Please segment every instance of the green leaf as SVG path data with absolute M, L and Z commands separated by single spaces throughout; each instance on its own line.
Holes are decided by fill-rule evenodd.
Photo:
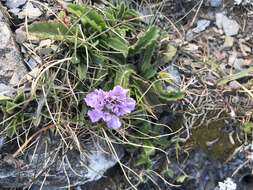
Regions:
M 116 19 L 122 19 L 125 13 L 126 9 L 125 3 L 122 2 L 119 7 L 118 14 L 117 13 Z
M 69 4 L 67 8 L 67 11 L 75 15 L 80 18 L 83 25 L 88 25 L 92 27 L 94 29 L 99 32 L 104 31 L 102 30 L 106 29 L 106 24 L 102 15 L 101 15 L 96 11 L 92 9 L 92 8 L 85 5 Z
M 172 169 L 168 168 L 164 169 L 166 170 L 162 170 L 164 171 L 162 172 L 165 177 L 168 177 L 173 178 L 174 174 L 174 171 Z
M 78 77 L 82 80 L 84 80 L 86 77 L 87 72 L 87 68 L 85 64 L 79 63 L 77 67 L 78 75 Z
M 151 64 L 151 60 L 155 49 L 155 43 L 153 43 L 147 47 L 144 52 L 144 54 L 143 63 L 141 63 L 140 72 L 142 77 L 146 78 L 144 79 L 149 79 L 155 76 L 157 72 L 154 68 L 155 67 Z
M 129 80 L 131 75 L 136 73 L 135 72 L 130 66 L 122 66 L 116 73 L 115 81 L 115 85 L 119 85 L 123 87 L 124 88 L 128 88 L 129 84 Z
M 251 122 L 247 122 L 245 123 L 241 126 L 241 127 L 245 133 L 250 134 L 252 133 L 253 127 L 253 123 Z
M 245 77 L 252 75 L 253 71 L 253 66 L 247 69 L 245 69 L 237 73 L 232 75 L 226 76 L 218 81 L 217 85 L 220 86 L 225 84 L 231 81 L 239 79 Z
M 146 48 L 150 45 L 156 41 L 159 35 L 159 29 L 157 27 L 153 26 L 151 27 L 144 33 L 139 36 L 137 42 L 132 46 L 131 47 L 131 52 L 132 54 L 136 54 L 140 52 L 141 50 Z
M 29 35 L 31 35 L 37 37 L 41 39 L 50 39 L 60 41 L 67 41 L 73 43 L 75 43 L 75 39 L 76 27 L 74 27 L 70 30 L 68 27 L 61 23 L 57 22 L 35 22 L 28 26 Z
M 9 101 L 6 103 L 5 110 L 8 114 L 12 114 L 14 111 L 14 110 L 17 106 L 18 105 L 10 101 Z
M 175 90 L 166 90 L 166 89 L 163 85 L 163 81 L 156 81 L 153 86 L 154 92 L 156 92 L 161 99 L 168 101 L 176 101 L 184 98 L 185 94 L 183 92 Z
M 148 112 L 152 114 L 153 112 L 153 108 L 157 105 L 161 104 L 161 102 L 155 91 L 151 88 L 150 87 L 151 84 L 148 82 L 142 79 L 137 77 L 133 77 L 133 80 L 130 81 L 132 82 L 131 84 L 137 91 L 137 93 L 142 97 L 141 101 L 139 98 L 138 101 L 142 102 L 143 106 L 145 106 L 145 109 L 149 111 Z M 146 94 L 143 96 L 144 92 Z
M 16 132 L 17 125 L 18 121 L 18 116 L 17 116 L 11 120 L 7 127 L 7 128 L 6 132 L 8 137 L 11 138 L 13 137 Z
M 186 180 L 187 176 L 185 175 L 181 175 L 183 176 L 179 176 L 176 178 L 176 182 L 181 183 L 182 183 Z
M 17 94 L 17 95 L 14 100 L 14 103 L 19 104 L 17 103 L 21 103 L 25 101 L 25 94 L 23 90 L 21 91 Z
M 164 81 L 168 83 L 172 83 L 173 81 L 174 80 L 172 75 L 168 72 L 164 71 L 160 71 L 158 74 L 158 78 L 163 80 Z
M 169 44 L 168 44 L 166 49 L 162 54 L 162 59 L 163 63 L 169 63 L 175 56 L 177 52 L 177 48 Z
M 143 154 L 140 154 L 135 164 L 137 166 L 145 165 L 147 167 L 145 168 L 150 168 L 152 166 L 152 162 L 149 157 L 149 155 L 148 157 L 145 153 L 141 153 Z
M 1 95 L 0 96 L 0 102 L 3 102 L 12 100 L 12 98 L 7 96 Z
M 117 37 L 110 37 L 106 39 L 105 38 L 105 42 L 107 46 L 117 51 L 122 53 L 124 56 L 125 57 L 129 56 L 128 55 L 129 47 L 128 42 L 121 39 Z
M 147 156 L 151 156 L 155 154 L 155 148 L 151 142 L 149 141 L 148 141 L 143 144 L 147 147 L 144 147 L 144 152 Z

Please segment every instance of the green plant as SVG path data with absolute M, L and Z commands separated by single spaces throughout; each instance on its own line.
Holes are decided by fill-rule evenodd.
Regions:
M 16 98 L 0 97 L 1 104 L 5 113 L 4 119 L 1 123 L 5 128 L 4 133 L 11 138 L 25 131 L 28 133 L 44 127 L 59 133 L 63 138 L 67 136 L 66 132 L 72 127 L 91 130 L 99 136 L 105 135 L 111 138 L 113 142 L 122 143 L 128 148 L 129 152 L 133 151 L 139 153 L 138 160 L 135 166 L 142 166 L 151 167 L 151 159 L 157 151 L 164 152 L 162 149 L 170 145 L 168 135 L 172 131 L 168 126 L 161 124 L 157 121 L 157 115 L 154 108 L 158 105 L 164 104 L 184 98 L 184 93 L 177 90 L 167 90 L 167 86 L 173 82 L 173 77 L 168 73 L 158 68 L 163 65 L 171 59 L 176 50 L 167 44 L 162 49 L 160 42 L 163 38 L 167 38 L 165 33 L 155 26 L 147 26 L 142 20 L 140 15 L 122 3 L 115 6 L 111 5 L 102 10 L 86 5 L 70 4 L 65 11 L 59 13 L 57 20 L 34 23 L 28 26 L 28 37 L 33 38 L 55 40 L 59 45 L 59 53 L 55 55 L 53 60 L 44 65 L 31 84 L 31 90 L 21 92 Z M 83 100 L 86 94 L 97 87 L 108 91 L 117 85 L 130 89 L 131 96 L 137 101 L 138 107 L 134 112 L 124 117 L 124 134 L 107 129 L 100 123 L 95 126 L 89 120 L 87 113 L 88 109 Z M 65 23 L 66 17 L 70 22 Z M 168 51 L 174 51 L 170 55 Z M 54 127 L 47 127 L 53 125 Z

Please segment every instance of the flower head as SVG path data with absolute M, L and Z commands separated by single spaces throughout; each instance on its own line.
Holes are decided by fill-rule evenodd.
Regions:
M 93 109 L 88 111 L 88 115 L 93 123 L 98 121 L 102 119 L 106 123 L 109 128 L 117 129 L 121 127 L 121 122 L 119 117 L 123 116 L 132 112 L 135 108 L 136 103 L 134 99 L 128 97 L 128 90 L 124 89 L 120 86 L 115 86 L 113 89 L 107 92 L 100 89 L 92 92 L 88 94 L 84 100 L 85 100 L 86 104 L 92 108 Z

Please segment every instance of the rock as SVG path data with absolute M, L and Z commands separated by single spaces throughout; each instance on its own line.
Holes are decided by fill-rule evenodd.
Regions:
M 237 5 L 241 5 L 239 4 L 246 5 L 253 5 L 253 0 L 234 0 L 234 4 Z
M 17 8 L 25 4 L 27 0 L 6 0 L 6 6 L 11 9 Z
M 238 34 L 240 27 L 238 23 L 234 20 L 230 19 L 225 15 L 222 13 L 216 13 L 216 25 L 220 28 L 222 28 L 226 35 L 229 36 L 233 36 Z
M 1 12 L 0 8 L 0 89 L 5 89 L 2 91 L 0 91 L 0 95 L 9 95 L 11 94 L 13 90 L 12 88 L 19 83 L 22 78 L 24 77 L 27 72 L 24 64 L 23 63 L 21 55 L 19 50 L 14 40 L 14 38 L 7 22 L 5 19 L 5 15 Z M 1 4 L 0 7 L 1 8 Z
M 221 6 L 222 2 L 222 0 L 210 0 L 210 3 L 212 7 L 217 7 Z
M 44 189 L 61 189 L 68 186 L 75 186 L 82 185 L 88 182 L 95 181 L 101 178 L 106 171 L 114 166 L 117 162 L 117 158 L 111 153 L 110 149 L 105 141 L 96 139 L 94 138 L 85 143 L 80 142 L 79 150 L 76 148 L 69 148 L 66 150 L 63 149 L 63 145 L 60 137 L 47 134 L 45 134 L 38 137 L 37 141 L 23 156 L 18 159 L 13 158 L 9 159 L 8 157 L 0 160 L 0 186 L 8 188 L 20 188 L 30 186 L 32 181 L 35 189 L 43 185 Z M 124 151 L 122 147 L 118 145 L 113 145 L 118 158 L 120 159 L 124 156 Z M 14 159 L 14 162 L 9 160 Z
M 219 182 L 219 184 L 218 182 L 219 186 L 218 188 L 215 189 L 220 190 L 236 190 L 237 188 L 236 182 L 235 184 L 234 181 L 230 178 L 226 178 L 228 179 L 224 180 L 224 182 Z
M 230 36 L 226 36 L 225 39 L 223 46 L 223 48 L 231 48 L 233 46 L 234 42 L 234 38 Z
M 30 2 L 27 2 L 22 11 L 18 13 L 18 17 L 21 19 L 22 19 L 26 17 L 28 17 L 30 19 L 35 19 L 41 16 L 42 15 L 42 11 L 40 9 Z
M 199 20 L 197 23 L 197 27 L 192 30 L 193 32 L 198 33 L 202 32 L 203 31 L 209 26 L 211 22 L 209 20 L 201 19 L 203 20 Z

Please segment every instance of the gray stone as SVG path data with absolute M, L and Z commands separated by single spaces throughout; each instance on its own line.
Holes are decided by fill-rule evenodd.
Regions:
M 8 24 L 8 21 L 5 19 L 6 17 L 2 11 L 1 13 L 1 4 L 0 6 L 0 86 L 1 92 L 0 90 L 0 95 L 10 95 L 11 92 L 12 94 L 13 89 L 12 87 L 16 86 L 25 75 L 27 72 L 26 68 L 22 60 L 22 58 L 19 50 L 16 44 L 11 30 Z
M 205 30 L 206 30 L 206 29 L 210 24 L 211 22 L 209 20 L 203 19 L 201 21 L 200 19 L 197 23 L 197 27 L 195 27 L 192 31 L 196 33 L 199 33 Z
M 216 13 L 216 25 L 220 28 L 222 28 L 226 35 L 229 36 L 233 36 L 238 34 L 240 27 L 238 23 L 234 20 L 233 19 L 229 19 L 227 16 L 222 13 Z
M 12 9 L 13 8 L 19 8 L 17 7 L 21 6 L 25 4 L 27 0 L 6 0 L 6 5 L 7 7 Z
M 32 3 L 31 2 L 27 2 L 24 7 L 22 11 L 18 13 L 18 18 L 22 19 L 26 17 L 28 17 L 30 19 L 36 19 L 42 15 L 43 14 L 41 10 L 36 6 Z
M 234 0 L 234 4 L 237 5 L 241 5 L 239 4 L 246 5 L 253 5 L 253 0 Z
M 221 6 L 222 2 L 222 0 L 210 0 L 210 3 L 212 7 L 217 7 Z
M 33 189 L 41 189 L 37 187 L 43 186 L 43 189 L 48 190 L 65 188 L 69 186 L 75 186 L 82 185 L 88 182 L 95 181 L 101 178 L 107 170 L 114 166 L 117 162 L 117 160 L 122 158 L 124 154 L 124 149 L 118 145 L 113 145 L 113 147 L 117 156 L 111 153 L 111 150 L 105 141 L 94 138 L 89 139 L 88 142 L 83 142 L 79 140 L 79 145 L 66 148 L 66 151 L 60 137 L 47 134 L 45 134 L 38 137 L 37 142 L 24 153 L 24 156 L 22 156 L 17 159 L 7 155 L 4 159 L 0 160 L 0 186 L 8 188 L 18 188 L 27 187 L 33 184 Z

